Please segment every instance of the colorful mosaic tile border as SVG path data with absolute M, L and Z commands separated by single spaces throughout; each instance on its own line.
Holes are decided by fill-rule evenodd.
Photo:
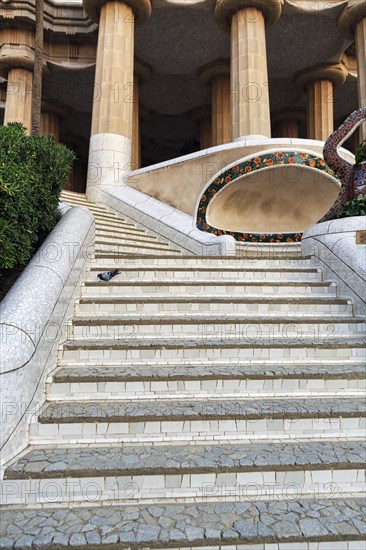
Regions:
M 297 242 L 301 240 L 302 233 L 251 233 L 231 232 L 226 230 L 218 229 L 208 224 L 206 217 L 208 205 L 217 192 L 221 191 L 224 187 L 244 175 L 260 169 L 267 168 L 276 165 L 289 165 L 294 164 L 306 166 L 323 171 L 336 178 L 334 171 L 329 168 L 324 160 L 305 152 L 287 151 L 279 151 L 274 153 L 270 153 L 252 158 L 232 167 L 220 174 L 206 189 L 200 200 L 197 213 L 196 225 L 198 229 L 217 235 L 232 235 L 237 241 L 258 242 L 270 242 L 274 243 L 291 242 Z

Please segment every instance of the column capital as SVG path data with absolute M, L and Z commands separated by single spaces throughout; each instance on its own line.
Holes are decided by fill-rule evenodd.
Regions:
M 337 20 L 337 26 L 340 33 L 347 39 L 354 40 L 355 36 L 355 29 L 357 25 L 362 19 L 366 18 L 366 4 L 365 0 L 349 0 L 347 4 L 343 10 L 340 14 Z
M 231 19 L 234 14 L 238 11 L 245 8 L 256 8 L 262 12 L 267 26 L 274 24 L 279 18 L 282 12 L 283 0 L 216 0 L 214 15 L 215 20 L 221 27 L 230 28 Z
M 124 0 L 122 1 L 118 0 L 120 4 L 125 4 L 131 7 L 133 11 L 135 17 L 135 21 L 137 25 L 141 24 L 149 18 L 151 14 L 151 4 L 150 0 Z M 92 21 L 98 22 L 99 20 L 100 10 L 103 5 L 108 3 L 109 0 L 83 0 L 83 5 L 84 9 L 88 16 Z
M 334 87 L 339 87 L 344 83 L 347 77 L 347 72 L 345 68 L 342 64 L 322 64 L 307 68 L 296 73 L 294 79 L 294 83 L 302 88 L 306 88 L 306 85 L 311 82 L 324 80 L 331 81 Z
M 9 70 L 16 68 L 22 68 L 33 72 L 34 60 L 34 34 L 32 30 L 22 29 L 5 28 L 0 31 L 0 76 L 6 78 Z
M 198 72 L 201 82 L 208 83 L 212 82 L 216 77 L 226 76 L 230 76 L 230 59 L 218 59 L 201 67 Z
M 152 73 L 152 69 L 151 65 L 150 65 L 139 58 L 135 57 L 134 62 L 134 74 L 137 79 L 141 82 L 145 82 L 149 80 L 151 77 Z

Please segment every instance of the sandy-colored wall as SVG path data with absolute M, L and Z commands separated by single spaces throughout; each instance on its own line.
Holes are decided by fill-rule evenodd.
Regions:
M 138 171 L 131 175 L 126 181 L 128 185 L 145 193 L 194 217 L 197 202 L 204 188 L 214 175 L 230 164 L 247 156 L 255 156 L 259 151 L 288 149 L 313 151 L 318 155 L 322 154 L 323 143 L 306 140 L 277 139 L 261 143 L 256 143 L 252 145 L 234 144 L 212 148 L 194 155 L 190 155 L 177 160 L 166 162 L 151 168 Z M 353 163 L 353 156 L 348 154 L 349 160 Z

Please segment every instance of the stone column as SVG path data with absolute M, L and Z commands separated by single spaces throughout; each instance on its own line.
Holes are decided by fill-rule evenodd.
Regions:
M 131 169 L 135 170 L 141 167 L 141 131 L 139 103 L 139 92 L 141 84 L 149 79 L 151 75 L 151 67 L 147 64 L 140 60 L 135 59 L 134 76 L 133 103 L 132 141 L 132 146 Z
M 281 0 L 233 0 L 217 0 L 215 10 L 215 19 L 222 26 L 228 26 L 231 30 L 231 114 L 232 140 L 238 140 L 250 136 L 262 136 L 271 137 L 271 127 L 265 29 L 265 25 L 273 24 L 279 18 L 282 8 Z
M 321 65 L 309 68 L 299 72 L 295 78 L 296 84 L 304 88 L 307 93 L 307 104 L 308 138 L 311 139 L 325 141 L 334 130 L 333 109 L 333 93 L 335 88 L 343 84 L 347 75 L 343 66 L 339 64 L 337 65 Z
M 41 135 L 50 135 L 48 134 L 54 135 L 56 142 L 59 142 L 59 128 L 60 118 L 58 114 L 50 111 L 46 111 L 41 113 Z
M 32 98 L 33 76 L 34 52 L 34 35 L 33 31 L 20 28 L 9 27 L 0 29 L 0 75 L 7 80 L 6 97 L 4 117 L 4 124 L 11 122 L 21 122 L 26 129 L 26 133 L 29 135 L 31 131 L 31 112 Z
M 84 0 L 84 7 L 89 17 L 95 20 L 99 20 L 99 24 L 91 134 L 90 142 L 87 191 L 88 196 L 92 199 L 100 185 L 117 185 L 122 182 L 123 174 L 131 170 L 131 154 L 134 93 L 133 63 L 134 59 L 134 35 L 135 23 L 140 23 L 150 15 L 151 11 L 150 0 L 125 0 L 121 2 L 113 0 L 105 3 L 100 0 Z
M 306 120 L 306 114 L 300 110 L 296 109 L 287 109 L 279 112 L 273 116 L 274 123 L 276 126 L 276 133 L 278 137 L 293 138 L 299 138 L 299 128 L 300 124 Z
M 33 74 L 30 70 L 23 68 L 11 68 L 8 73 L 4 120 L 5 125 L 11 122 L 21 122 L 26 129 L 26 133 L 30 136 L 31 128 L 31 114 L 32 96 Z
M 359 108 L 366 106 L 366 2 L 363 0 L 349 0 L 346 6 L 338 18 L 338 27 L 343 36 L 348 39 L 355 40 L 357 65 L 358 99 Z M 366 137 L 366 123 L 364 122 L 359 128 L 359 136 L 360 144 Z
M 224 144 L 231 141 L 231 128 L 230 105 L 231 96 L 230 83 L 230 71 L 229 62 L 224 60 L 218 60 L 201 68 L 200 73 L 201 81 L 210 83 L 212 90 L 212 146 Z
M 190 111 L 189 114 L 194 121 L 199 124 L 200 138 L 200 146 L 201 150 L 206 149 L 212 146 L 212 109 L 210 105 L 206 105 L 201 107 L 196 108 Z

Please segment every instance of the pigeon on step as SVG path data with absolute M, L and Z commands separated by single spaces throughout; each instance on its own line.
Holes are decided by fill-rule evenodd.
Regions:
M 117 269 L 113 271 L 111 271 L 103 272 L 98 274 L 97 276 L 99 279 L 100 280 L 106 282 L 110 281 L 113 277 L 119 274 L 121 272 Z

